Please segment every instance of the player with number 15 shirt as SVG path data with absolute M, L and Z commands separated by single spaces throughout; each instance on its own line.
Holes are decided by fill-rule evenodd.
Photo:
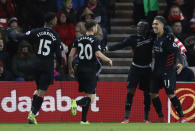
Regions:
M 60 62 L 61 58 L 60 43 L 60 39 L 57 33 L 52 30 L 52 29 L 46 27 L 44 28 L 40 28 L 32 30 L 26 33 L 26 36 L 29 41 L 30 42 L 31 42 L 34 48 L 35 52 L 35 53 L 37 57 L 43 65 L 39 66 L 42 67 L 44 67 L 45 70 L 51 70 L 52 72 L 53 68 L 54 54 L 56 54 L 56 58 L 60 60 L 57 61 Z
M 37 88 L 34 93 L 33 96 L 32 106 L 27 119 L 29 124 L 37 124 L 36 118 L 35 118 L 40 109 L 44 99 L 46 92 L 51 84 L 53 84 L 54 72 L 53 73 L 54 67 L 54 55 L 56 55 L 57 60 L 60 66 L 62 59 L 60 45 L 61 44 L 59 36 L 53 31 L 53 27 L 56 25 L 57 21 L 56 14 L 52 12 L 49 12 L 45 14 L 45 20 L 44 27 L 31 30 L 31 31 L 26 32 L 26 34 L 22 34 L 21 36 L 17 36 L 18 39 L 25 39 L 29 41 L 33 46 L 35 53 L 35 57 L 32 61 L 32 65 L 28 70 L 26 73 L 31 73 L 35 76 L 35 80 Z

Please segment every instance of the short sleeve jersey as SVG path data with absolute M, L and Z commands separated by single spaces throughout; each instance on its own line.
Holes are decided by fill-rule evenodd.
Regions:
M 79 62 L 79 66 L 80 68 L 78 69 L 85 70 L 95 70 L 97 65 L 97 59 L 95 53 L 96 51 L 100 51 L 101 49 L 100 41 L 94 36 L 92 35 L 84 35 L 76 39 L 74 43 L 73 44 L 73 48 L 76 48 L 78 53 Z
M 56 32 L 55 32 L 52 30 L 48 28 L 38 28 L 40 29 L 36 29 L 26 32 L 26 36 L 29 41 L 34 45 L 34 48 L 36 52 L 36 55 L 41 58 L 48 58 L 48 59 L 53 56 L 54 53 L 59 54 L 60 54 L 61 50 L 60 52 L 60 39 Z
M 25 36 L 24 34 L 25 39 L 29 41 L 33 46 L 37 59 L 39 59 L 41 63 L 40 67 L 41 66 L 50 68 L 51 65 L 51 69 L 53 68 L 54 54 L 56 54 L 56 57 L 58 61 L 61 65 L 61 53 L 60 44 L 61 42 L 59 37 L 58 34 L 51 29 L 49 28 L 37 28 L 39 29 L 34 29 L 30 31 L 26 32 Z

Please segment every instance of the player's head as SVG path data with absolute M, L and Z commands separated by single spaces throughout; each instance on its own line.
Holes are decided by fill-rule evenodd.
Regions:
M 85 23 L 85 27 L 87 31 L 87 32 L 91 32 L 96 33 L 97 31 L 97 22 L 96 21 L 92 19 L 93 20 L 86 21 Z
M 159 33 L 159 35 L 164 33 L 164 28 L 166 24 L 166 19 L 162 16 L 156 16 L 153 21 L 152 26 L 154 33 L 156 33 L 158 35 Z
M 46 26 L 54 27 L 57 23 L 57 20 L 56 13 L 52 12 L 47 12 L 44 17 L 44 21 Z
M 137 24 L 137 33 L 141 35 L 145 35 L 144 36 L 148 34 L 149 30 L 149 23 L 148 22 L 144 20 L 140 20 Z

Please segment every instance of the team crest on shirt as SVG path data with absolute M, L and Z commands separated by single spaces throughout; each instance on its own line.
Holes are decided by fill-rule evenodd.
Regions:
M 177 47 L 177 45 L 174 41 L 173 43 L 173 47 Z
M 98 45 L 98 49 L 101 50 L 101 45 Z
M 27 31 L 26 34 L 26 35 L 30 35 L 31 31 Z

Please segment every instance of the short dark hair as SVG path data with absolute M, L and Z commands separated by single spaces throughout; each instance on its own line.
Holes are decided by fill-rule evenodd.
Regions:
M 182 21 L 178 20 L 173 20 L 175 21 L 171 22 L 171 26 L 172 26 L 176 23 L 181 23 L 182 26 Z
M 158 20 L 159 21 L 165 25 L 167 24 L 166 19 L 162 16 L 157 16 L 153 19 L 156 20 Z
M 92 27 L 96 25 L 98 23 L 96 21 L 92 19 L 93 20 L 86 21 L 85 23 L 85 27 L 87 31 L 90 31 Z
M 44 22 L 49 23 L 56 17 L 56 13 L 52 12 L 47 12 L 44 16 Z

